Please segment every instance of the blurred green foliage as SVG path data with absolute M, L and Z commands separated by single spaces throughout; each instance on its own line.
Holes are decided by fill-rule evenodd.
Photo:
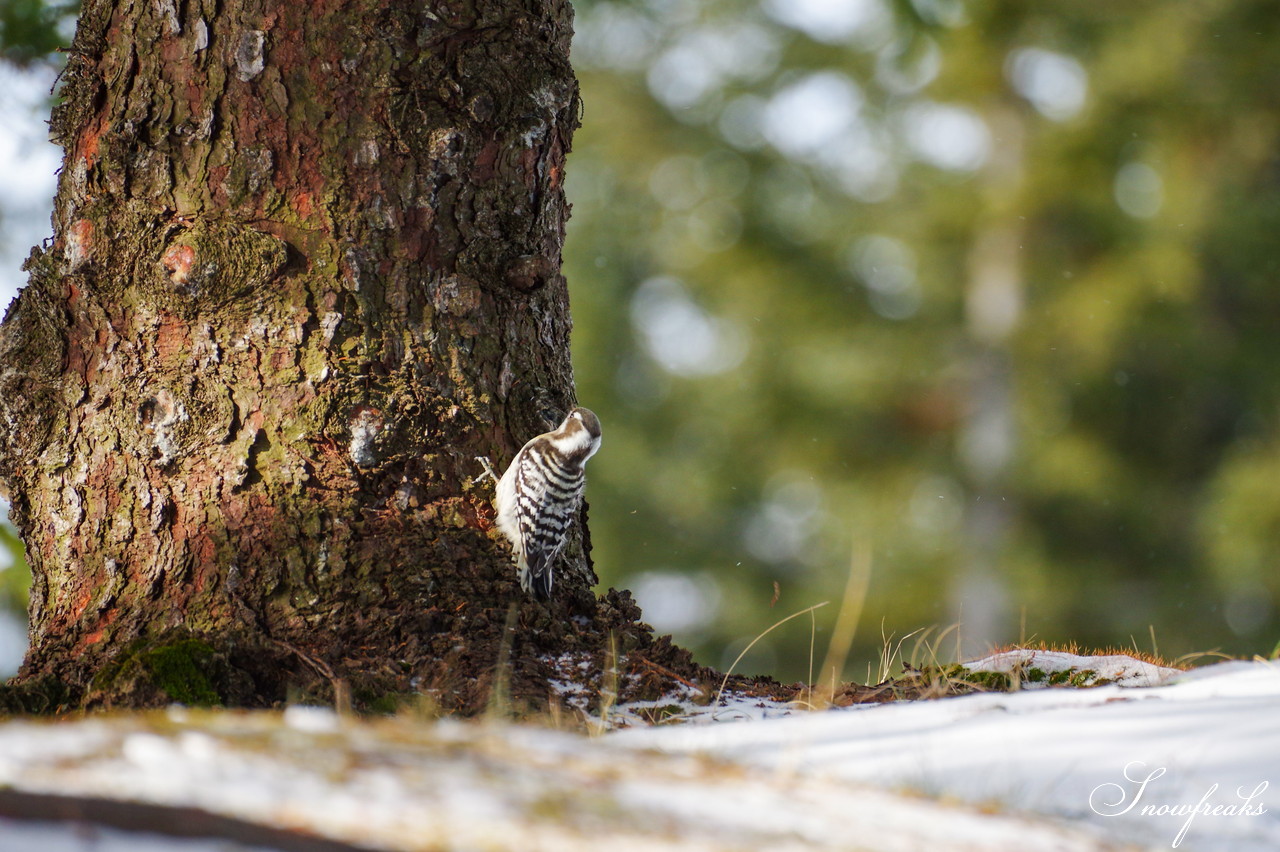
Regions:
M 864 677 L 886 634 L 958 623 L 962 651 L 1019 639 L 1138 647 L 1171 656 L 1205 650 L 1264 654 L 1277 644 L 1280 534 L 1280 286 L 1280 65 L 1273 57 L 1280 21 L 1270 3 L 1197 0 L 1122 4 L 845 0 L 620 0 L 579 4 L 574 55 L 586 111 L 569 164 L 570 222 L 567 245 L 580 399 L 600 413 L 606 436 L 589 484 L 594 552 L 604 582 L 636 589 L 648 613 L 711 664 L 723 664 L 777 619 L 820 600 L 840 601 L 855 544 L 872 546 L 870 591 L 847 676 Z M 809 672 L 808 619 L 774 632 L 740 668 L 799 679 Z M 818 618 L 818 659 L 837 610 L 830 606 Z
M 51 61 L 49 56 L 69 41 L 69 33 L 66 27 L 78 13 L 80 6 L 79 0 L 67 2 L 48 2 L 44 0 L 5 0 L 0 5 L 0 59 L 22 66 L 39 61 Z
M 11 611 L 25 619 L 27 608 L 27 597 L 30 584 L 30 573 L 25 558 L 24 547 L 14 528 L 7 523 L 1 523 L 0 528 L 0 609 Z

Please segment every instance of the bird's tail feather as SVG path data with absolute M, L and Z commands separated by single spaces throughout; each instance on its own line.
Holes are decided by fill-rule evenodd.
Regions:
M 529 593 L 542 600 L 550 599 L 553 582 L 552 570 L 549 565 L 543 566 L 539 570 L 526 564 L 522 561 L 518 564 L 520 584 L 525 593 Z
M 542 600 L 549 600 L 551 596 L 552 584 L 553 579 L 552 572 L 549 568 L 538 575 L 532 575 L 531 580 L 532 592 L 538 598 Z

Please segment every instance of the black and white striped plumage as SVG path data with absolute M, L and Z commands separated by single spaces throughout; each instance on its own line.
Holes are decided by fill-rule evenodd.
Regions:
M 550 598 L 554 563 L 565 543 L 569 529 L 580 507 L 585 480 L 584 464 L 599 448 L 601 441 L 600 423 L 595 414 L 584 408 L 574 408 L 555 431 L 539 435 L 526 443 L 498 482 L 494 504 L 498 528 L 512 544 L 522 589 L 543 598 Z

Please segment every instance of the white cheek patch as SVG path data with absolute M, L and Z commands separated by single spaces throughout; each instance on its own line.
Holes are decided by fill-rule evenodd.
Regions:
M 552 438 L 551 442 L 558 452 L 568 455 L 578 452 L 586 448 L 590 441 L 589 435 L 583 430 L 575 430 L 572 434 L 565 436 Z

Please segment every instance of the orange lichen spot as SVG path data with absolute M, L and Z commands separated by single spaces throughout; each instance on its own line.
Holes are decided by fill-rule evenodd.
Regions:
M 70 620 L 77 620 L 82 616 L 94 598 L 95 584 L 91 582 L 84 582 L 78 589 L 69 611 Z
M 91 167 L 98 161 L 100 143 L 100 139 L 107 126 L 107 118 L 103 115 L 81 135 L 79 147 L 80 155 L 87 167 Z
M 107 638 L 107 631 L 118 619 L 120 612 L 117 608 L 112 607 L 100 614 L 93 629 L 86 633 L 78 643 L 77 648 L 82 649 L 87 646 L 100 643 Z
M 195 250 L 191 246 L 183 245 L 174 245 L 167 249 L 161 259 L 162 265 L 171 272 L 170 277 L 174 284 L 185 284 L 190 277 L 190 273 L 195 261 Z

